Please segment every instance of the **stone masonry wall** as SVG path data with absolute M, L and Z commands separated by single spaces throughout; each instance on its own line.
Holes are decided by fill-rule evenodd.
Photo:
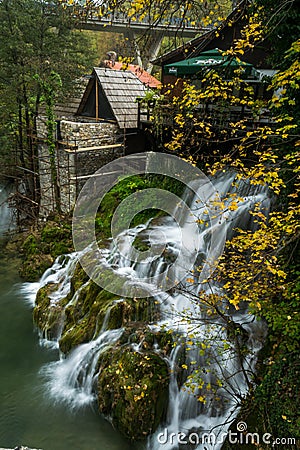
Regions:
M 98 148 L 102 146 L 113 145 L 118 143 L 122 143 L 122 133 L 116 124 L 109 123 L 89 122 L 81 122 L 74 120 L 60 120 L 60 134 L 56 152 L 56 163 L 60 196 L 61 208 L 63 212 L 68 212 L 73 208 L 80 188 L 87 179 L 80 179 L 80 177 L 90 175 L 107 163 L 123 155 L 124 150 L 123 147 L 107 148 Z M 55 203 L 54 192 L 51 180 L 50 165 L 50 158 L 47 146 L 42 140 L 46 138 L 47 132 L 45 124 L 45 118 L 40 117 L 38 126 L 40 142 L 39 149 L 39 165 L 41 194 L 40 217 L 45 219 L 55 208 Z

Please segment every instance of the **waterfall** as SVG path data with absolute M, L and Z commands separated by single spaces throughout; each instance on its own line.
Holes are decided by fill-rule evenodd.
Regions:
M 46 270 L 39 282 L 33 282 L 23 283 L 20 289 L 30 307 L 34 307 L 38 291 L 45 286 L 50 285 L 56 286 L 55 290 L 49 294 L 50 302 L 50 307 L 55 305 L 63 298 L 69 294 L 71 287 L 71 279 L 74 273 L 75 268 L 78 261 L 78 255 L 74 252 L 70 254 L 57 257 L 52 266 Z M 59 349 L 59 341 L 63 329 L 64 321 L 64 309 L 61 313 L 60 323 L 57 329 L 55 336 L 48 337 L 47 331 L 39 330 L 40 340 L 40 345 L 54 349 Z M 70 302 L 75 301 L 79 294 L 80 293 L 76 291 Z
M 253 185 L 248 181 L 236 181 L 234 173 L 227 173 L 213 180 L 214 190 L 207 186 L 205 196 L 213 203 L 216 190 L 224 203 L 223 212 L 217 212 L 217 219 L 210 223 L 205 208 L 199 206 L 197 195 L 192 195 L 189 188 L 183 197 L 193 214 L 187 214 L 185 209 L 174 211 L 177 220 L 167 216 L 122 232 L 106 251 L 102 252 L 102 258 L 95 270 L 100 271 L 108 267 L 118 276 L 124 277 L 124 282 L 141 286 L 145 292 L 151 293 L 160 309 L 160 319 L 148 325 L 151 330 L 167 330 L 173 333 L 176 344 L 169 356 L 162 355 L 170 367 L 169 402 L 165 420 L 157 431 L 148 439 L 147 450 L 175 450 L 181 448 L 183 436 L 186 449 L 220 449 L 228 428 L 249 388 L 249 380 L 254 372 L 257 354 L 263 343 L 265 335 L 264 325 L 249 313 L 246 306 L 236 310 L 224 304 L 221 316 L 209 314 L 208 308 L 199 302 L 200 292 L 222 295 L 222 284 L 216 282 L 208 286 L 201 275 L 210 272 L 207 260 L 212 233 L 216 247 L 232 236 L 235 228 L 254 229 L 256 225 L 249 212 L 259 205 L 266 216 L 270 206 L 267 187 Z M 116 343 L 123 333 L 122 328 L 107 329 L 109 309 L 102 328 L 92 341 L 79 345 L 69 354 L 44 369 L 42 374 L 48 379 L 49 394 L 59 400 L 68 402 L 71 407 L 81 406 L 93 401 L 95 397 L 94 386 L 97 363 L 102 352 L 110 345 Z M 57 288 L 51 295 L 51 304 L 55 303 L 70 291 L 70 281 L 74 272 L 78 255 L 74 254 L 58 258 L 52 268 L 45 273 L 39 284 L 25 286 L 28 298 L 32 300 L 39 287 L 52 283 L 57 284 Z M 182 252 L 182 234 L 189 254 L 202 270 L 197 269 L 183 279 L 179 277 L 185 267 L 171 266 Z M 164 249 L 160 256 L 153 257 L 146 250 L 143 257 L 137 256 L 135 245 L 137 238 L 146 245 Z M 228 323 L 240 333 L 239 342 L 243 352 L 229 336 Z M 166 278 L 182 279 L 178 286 L 167 291 Z M 213 442 L 204 442 L 204 437 L 213 431 Z M 68 304 L 76 304 L 79 295 L 77 291 Z M 237 208 L 230 208 L 230 202 L 234 197 Z M 59 332 L 55 339 L 56 345 L 60 337 Z M 188 261 L 183 254 L 183 262 Z M 160 352 L 158 345 L 154 350 Z
M 183 292 L 176 292 L 172 296 L 164 294 L 156 296 L 165 314 L 162 321 L 154 326 L 178 331 L 180 338 L 177 346 L 172 352 L 169 359 L 171 377 L 169 389 L 169 403 L 166 421 L 161 427 L 148 441 L 147 450 L 173 450 L 181 448 L 204 450 L 217 450 L 221 448 L 229 427 L 238 411 L 238 407 L 248 391 L 248 384 L 255 369 L 256 357 L 263 344 L 266 330 L 264 325 L 249 314 L 246 306 L 237 311 L 224 305 L 223 313 L 243 334 L 245 354 L 242 358 L 238 350 L 228 337 L 227 323 L 220 317 L 210 318 L 206 313 L 206 308 L 197 301 L 200 292 L 222 294 L 222 286 L 216 283 L 209 285 L 200 283 L 190 284 L 187 279 L 183 284 Z M 270 203 L 266 187 L 251 185 L 249 181 L 233 184 L 234 176 L 227 176 L 216 179 L 214 185 L 224 202 L 224 212 L 214 230 L 221 240 L 225 234 L 227 240 L 233 236 L 235 228 L 254 229 L 255 225 L 249 212 L 258 204 L 265 215 L 269 213 Z M 205 236 L 212 231 L 207 227 L 200 227 L 201 243 L 198 254 L 207 254 Z M 179 368 L 182 352 L 186 352 L 184 368 L 185 368 L 184 381 L 180 386 L 177 373 Z M 232 211 L 226 209 L 232 195 L 238 199 L 238 208 Z M 197 218 L 204 219 L 201 211 Z M 196 209 L 192 202 L 191 210 Z
M 12 227 L 12 212 L 10 208 L 9 209 L 8 200 L 7 202 L 10 192 L 8 188 L 9 187 L 0 186 L 0 235 L 4 235 L 2 234 L 6 232 Z
M 94 388 L 96 368 L 100 355 L 109 346 L 115 343 L 120 337 L 123 331 L 121 328 L 116 330 L 102 330 L 98 338 L 88 343 L 81 345 L 73 350 L 66 360 L 63 356 L 59 361 L 46 366 L 42 370 L 42 374 L 46 377 L 48 381 L 47 385 L 49 394 L 57 401 L 62 401 L 68 404 L 72 408 L 78 408 L 89 404 L 95 400 L 95 388 Z

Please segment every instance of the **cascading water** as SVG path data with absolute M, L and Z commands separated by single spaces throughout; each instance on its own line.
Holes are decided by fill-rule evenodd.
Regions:
M 9 230 L 12 225 L 12 212 L 10 208 L 9 207 L 7 200 L 10 193 L 8 187 L 2 186 L 0 186 L 0 235 Z
M 71 284 L 71 278 L 74 272 L 78 260 L 78 256 L 75 252 L 70 254 L 59 256 L 51 267 L 46 270 L 39 282 L 31 283 L 23 283 L 21 290 L 28 303 L 34 308 L 37 293 L 42 287 L 53 284 L 57 287 L 49 296 L 50 300 L 50 307 L 55 305 L 70 292 Z M 58 342 L 61 336 L 64 322 L 64 309 L 62 312 L 59 325 L 54 336 L 48 336 L 47 329 L 43 332 L 39 329 L 40 337 L 40 344 L 47 347 L 54 348 L 58 348 Z M 78 291 L 74 296 L 75 300 L 78 295 Z
M 102 330 L 98 338 L 80 346 L 73 351 L 69 358 L 65 359 L 63 358 L 59 361 L 51 364 L 43 369 L 43 373 L 49 381 L 49 391 L 52 397 L 59 401 L 63 401 L 73 408 L 89 404 L 95 400 L 95 378 L 96 368 L 99 358 L 106 348 L 114 344 L 120 337 L 123 331 L 121 328 L 116 330 Z
M 200 292 L 222 294 L 222 286 L 215 284 L 195 283 L 195 272 L 191 284 L 186 280 L 182 287 L 183 292 L 177 292 L 171 296 L 166 294 L 155 296 L 160 302 L 164 311 L 164 317 L 161 323 L 154 325 L 177 331 L 181 339 L 169 359 L 171 378 L 169 392 L 169 404 L 166 421 L 160 429 L 148 442 L 148 450 L 155 450 L 163 448 L 167 450 L 182 448 L 215 449 L 221 448 L 230 425 L 238 410 L 237 407 L 247 392 L 254 371 L 257 353 L 264 341 L 265 331 L 263 324 L 250 315 L 245 307 L 243 311 L 228 310 L 225 304 L 223 312 L 225 317 L 219 316 L 212 318 L 207 315 L 205 306 L 199 303 Z M 238 207 L 234 210 L 223 213 L 214 232 L 229 238 L 233 235 L 235 227 L 255 228 L 249 212 L 257 204 L 267 215 L 270 205 L 266 188 L 257 187 L 244 182 L 231 189 L 234 177 L 227 176 L 225 180 L 221 178 L 214 185 L 222 197 L 227 196 L 223 211 L 235 196 L 238 200 Z M 236 347 L 228 337 L 228 322 L 244 333 L 243 344 L 247 350 L 245 355 L 241 356 L 241 349 Z M 178 371 L 181 352 L 186 352 L 183 366 L 186 370 L 184 383 L 179 388 Z M 204 237 L 212 231 L 206 226 L 199 231 L 202 236 L 199 254 L 207 255 L 207 242 Z M 192 202 L 191 209 L 197 211 L 197 205 Z M 197 219 L 203 219 L 203 213 L 196 214 Z
M 169 402 L 165 420 L 159 429 L 148 441 L 147 448 L 153 450 L 161 449 L 172 450 L 181 448 L 192 449 L 220 449 L 230 423 L 237 413 L 240 402 L 247 392 L 255 366 L 257 352 L 262 346 L 265 333 L 264 326 L 249 314 L 246 307 L 237 311 L 225 304 L 220 315 L 208 314 L 207 307 L 199 302 L 200 292 L 222 294 L 222 285 L 217 283 L 208 285 L 199 278 L 199 271 L 195 269 L 192 274 L 193 280 L 186 276 L 177 287 L 168 292 L 164 291 L 166 273 L 176 278 L 178 272 L 171 273 L 171 263 L 180 255 L 181 233 L 188 235 L 189 249 L 195 261 L 204 268 L 212 233 L 215 237 L 215 242 L 222 242 L 232 236 L 236 227 L 250 228 L 255 226 L 249 213 L 259 204 L 264 213 L 268 214 L 269 202 L 266 188 L 242 181 L 234 184 L 235 174 L 228 174 L 213 180 L 214 188 L 223 200 L 223 212 L 213 224 L 208 221 L 206 208 L 199 206 L 198 197 L 189 190 L 184 199 L 193 215 L 188 215 L 184 209 L 176 212 L 177 222 L 169 216 L 122 232 L 111 247 L 102 253 L 103 257 L 95 271 L 108 267 L 117 275 L 124 277 L 124 282 L 139 285 L 154 298 L 160 309 L 160 320 L 148 325 L 151 330 L 167 330 L 172 332 L 177 343 L 169 356 L 162 355 L 170 367 Z M 78 346 L 68 356 L 45 368 L 44 373 L 49 381 L 49 391 L 55 398 L 67 401 L 73 408 L 94 401 L 94 382 L 97 364 L 102 351 L 120 338 L 123 332 L 122 328 L 107 330 L 108 316 L 102 328 L 92 341 Z M 70 280 L 74 272 L 78 255 L 73 254 L 66 258 L 57 259 L 53 267 L 47 271 L 39 284 L 31 287 L 27 293 L 32 298 L 39 288 L 53 282 L 59 287 L 50 295 L 53 305 L 70 291 Z M 144 260 L 137 258 L 134 243 L 137 237 L 150 246 L 161 246 L 163 241 L 164 250 L 159 257 L 146 256 Z M 230 339 L 228 325 L 241 332 L 239 339 Z M 213 429 L 215 440 L 211 443 L 204 442 L 203 437 Z M 190 233 L 195 230 L 195 220 L 199 224 L 196 238 Z M 67 304 L 76 304 L 78 291 Z M 213 192 L 206 192 L 206 198 L 213 200 Z M 233 197 L 237 208 L 229 208 Z M 59 332 L 54 338 L 56 345 L 60 337 Z M 61 331 L 63 327 L 64 313 L 62 317 Z M 181 230 L 176 224 L 181 221 Z M 155 351 L 160 352 L 158 346 Z

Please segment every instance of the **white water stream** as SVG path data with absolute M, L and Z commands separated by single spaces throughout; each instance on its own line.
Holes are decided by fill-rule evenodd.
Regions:
M 219 237 L 216 242 L 221 242 L 233 235 L 235 227 L 251 228 L 255 226 L 249 213 L 258 203 L 264 214 L 268 214 L 269 202 L 266 188 L 242 182 L 232 187 L 234 175 L 228 174 L 214 181 L 214 186 L 224 200 L 225 210 L 212 225 L 208 219 L 206 209 L 200 207 L 196 196 L 191 198 L 190 191 L 184 198 L 193 213 L 192 217 L 183 213 L 179 220 L 181 227 L 170 217 L 162 218 L 158 225 L 155 221 L 121 233 L 114 245 L 104 253 L 100 266 L 109 267 L 117 275 L 125 276 L 128 282 L 141 285 L 145 291 L 150 293 L 160 305 L 161 318 L 159 322 L 148 324 L 154 330 L 171 330 L 177 342 L 169 357 L 162 355 L 168 362 L 170 369 L 169 402 L 165 421 L 160 428 L 148 441 L 147 450 L 203 449 L 219 450 L 232 419 L 236 416 L 241 399 L 246 395 L 255 366 L 257 353 L 263 344 L 265 332 L 264 326 L 248 313 L 247 308 L 236 310 L 224 304 L 221 312 L 226 317 L 208 315 L 206 308 L 197 300 L 200 292 L 222 294 L 222 286 L 216 283 L 208 285 L 197 281 L 201 273 L 197 270 L 182 280 L 180 287 L 169 292 L 163 291 L 165 276 L 175 277 L 183 268 L 173 270 L 172 263 L 181 251 L 182 234 L 187 236 L 188 249 L 193 259 L 205 269 L 205 260 L 208 255 L 211 235 Z M 48 380 L 49 393 L 57 400 L 64 400 L 72 407 L 84 405 L 95 400 L 94 381 L 97 362 L 102 351 L 120 338 L 123 329 L 109 330 L 104 326 L 98 336 L 90 342 L 79 346 L 67 356 L 45 368 L 44 373 Z M 40 283 L 24 286 L 32 303 L 38 288 L 51 282 L 58 283 L 59 289 L 52 294 L 51 301 L 55 303 L 69 292 L 71 278 L 76 265 L 77 255 L 71 254 L 64 258 L 58 258 L 53 267 L 45 273 Z M 137 235 L 153 246 L 165 246 L 160 257 L 147 257 L 143 260 L 136 258 L 136 250 L 133 245 Z M 244 350 L 242 354 L 228 334 L 227 321 L 242 332 L 238 341 Z M 216 442 L 204 443 L 204 434 L 212 432 Z M 195 220 L 199 221 L 198 236 L 191 235 Z M 238 207 L 231 211 L 229 205 L 233 195 Z M 75 293 L 71 302 L 75 304 L 79 293 Z M 59 332 L 54 341 L 56 346 L 60 337 Z M 206 198 L 213 197 L 213 193 L 206 192 Z M 48 343 L 46 335 L 42 341 Z M 188 281 L 192 275 L 194 282 Z
M 9 207 L 7 200 L 10 193 L 10 191 L 7 187 L 1 186 L 0 187 L 0 235 L 10 230 L 10 229 L 13 225 L 12 216 L 12 212 L 10 208 Z

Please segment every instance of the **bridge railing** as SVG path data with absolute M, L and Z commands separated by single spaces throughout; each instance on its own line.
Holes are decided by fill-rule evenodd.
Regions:
M 133 17 L 120 12 L 107 13 L 103 16 L 94 11 L 89 11 L 85 19 L 90 23 L 92 22 L 100 24 L 113 26 L 114 25 L 126 26 L 134 28 L 135 27 L 152 29 L 153 30 L 157 29 L 161 30 L 163 29 L 168 30 L 172 29 L 180 31 L 181 30 L 190 31 L 194 33 L 206 31 L 210 29 L 209 27 L 203 27 L 200 21 L 196 22 L 188 18 L 173 17 L 169 19 L 157 19 L 153 22 L 149 18 L 137 15 Z

